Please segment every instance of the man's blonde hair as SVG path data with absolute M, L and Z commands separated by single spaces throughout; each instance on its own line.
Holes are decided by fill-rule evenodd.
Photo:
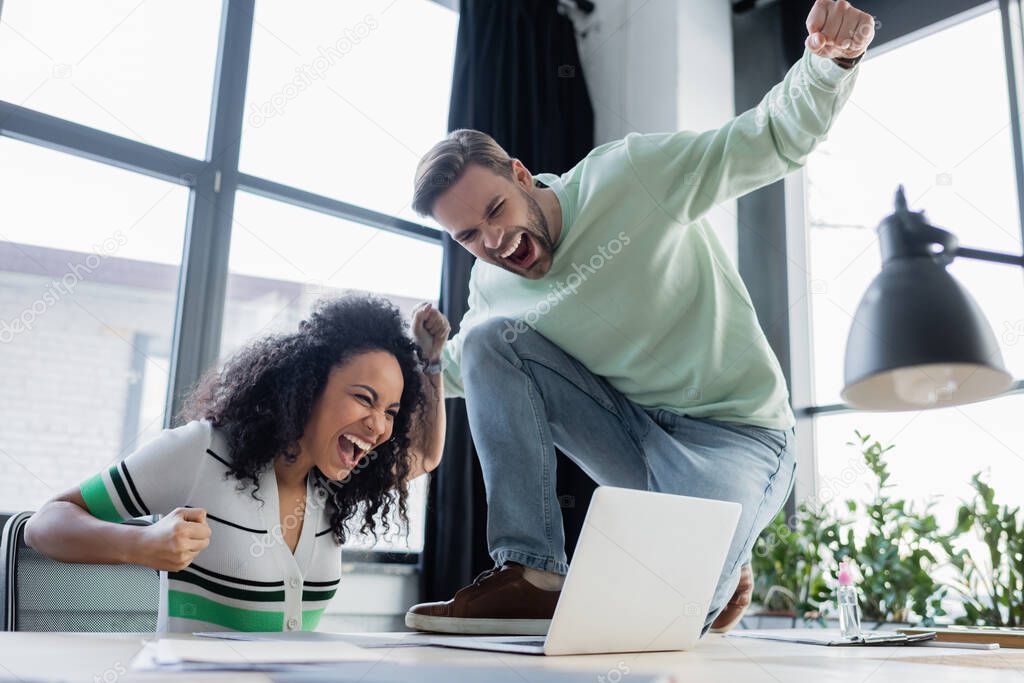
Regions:
M 512 179 L 512 158 L 492 137 L 480 131 L 469 129 L 458 129 L 449 133 L 446 138 L 434 145 L 420 160 L 415 175 L 412 208 L 421 216 L 432 215 L 434 205 L 438 197 L 457 182 L 470 164 L 477 164 L 507 178 Z

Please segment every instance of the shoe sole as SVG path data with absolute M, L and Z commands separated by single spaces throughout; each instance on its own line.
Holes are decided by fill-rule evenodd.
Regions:
M 405 625 L 413 630 L 441 633 L 468 635 L 531 635 L 542 636 L 546 635 L 550 626 L 550 619 L 497 619 L 441 617 L 424 615 L 407 612 L 405 618 Z

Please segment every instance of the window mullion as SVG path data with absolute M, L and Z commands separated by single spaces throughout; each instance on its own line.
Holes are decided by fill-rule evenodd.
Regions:
M 190 389 L 206 369 L 216 362 L 219 350 L 227 278 L 232 220 L 239 173 L 238 166 L 244 111 L 244 102 L 254 18 L 254 0 L 224 0 L 214 87 L 206 169 L 193 186 L 190 204 L 179 290 L 165 426 L 173 426 Z
M 1022 243 L 1024 243 L 1024 140 L 1022 140 L 1022 112 L 1021 108 L 1024 103 L 1024 18 L 1022 14 L 1021 0 L 1000 0 L 1000 9 L 1002 18 L 1007 77 L 1010 107 L 1010 123 L 1012 135 L 1019 222 L 1019 227 L 1022 233 Z

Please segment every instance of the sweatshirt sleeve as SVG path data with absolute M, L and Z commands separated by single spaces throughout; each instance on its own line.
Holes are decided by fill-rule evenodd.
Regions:
M 789 71 L 782 82 L 774 86 L 756 107 L 737 116 L 718 129 L 698 133 L 691 131 L 650 134 L 629 134 L 624 140 L 627 155 L 643 188 L 654 202 L 670 215 L 683 223 L 692 223 L 716 205 L 775 182 L 803 165 L 811 152 L 825 139 L 838 114 L 850 96 L 857 77 L 859 66 L 848 70 L 805 49 L 803 56 Z
M 444 370 L 442 376 L 445 398 L 465 398 L 465 390 L 462 382 L 461 369 L 462 350 L 466 333 L 474 326 L 486 320 L 489 316 L 489 306 L 479 289 L 478 272 L 475 264 L 470 275 L 468 302 L 468 308 L 459 325 L 459 332 L 446 342 L 442 354 Z
M 462 331 L 447 341 L 443 351 L 443 372 L 442 376 L 445 398 L 465 398 L 465 392 L 462 384 L 460 363 L 462 346 Z
M 88 479 L 80 485 L 80 491 L 89 511 L 93 516 L 106 521 L 117 522 L 136 517 L 166 514 L 177 507 L 186 505 L 197 479 L 200 465 L 211 442 L 211 425 L 205 421 L 194 421 L 173 429 L 167 429 L 122 460 Z

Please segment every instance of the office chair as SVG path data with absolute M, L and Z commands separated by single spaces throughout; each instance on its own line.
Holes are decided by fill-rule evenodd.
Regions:
M 23 631 L 145 632 L 156 630 L 160 588 L 159 573 L 152 569 L 136 565 L 103 565 L 68 563 L 53 560 L 32 549 L 24 542 L 24 528 L 32 512 L 22 512 L 11 517 L 4 526 L 0 546 L 0 591 L 2 595 L 2 622 L 0 630 Z M 149 524 L 152 520 L 141 518 L 124 522 L 128 524 Z

